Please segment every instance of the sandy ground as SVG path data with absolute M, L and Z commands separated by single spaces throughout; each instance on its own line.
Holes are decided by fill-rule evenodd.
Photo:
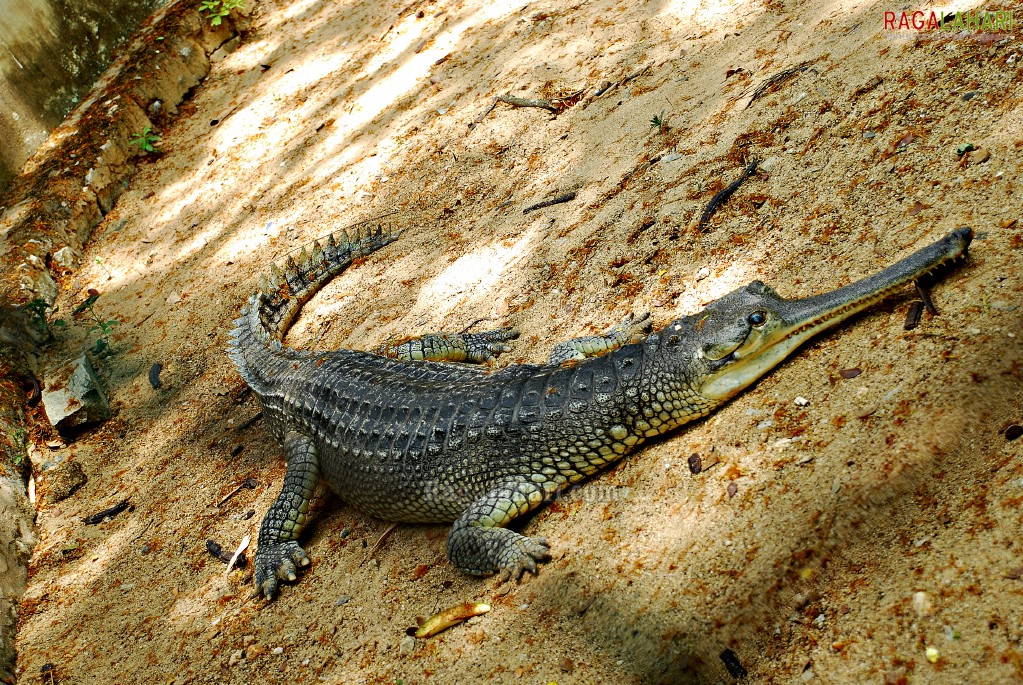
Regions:
M 1023 291 L 1020 188 L 1023 106 L 1018 36 L 914 38 L 881 30 L 886 4 L 847 0 L 695 2 L 380 2 L 300 0 L 259 4 L 250 34 L 193 95 L 94 237 L 84 266 L 61 283 L 65 313 L 96 288 L 101 318 L 114 320 L 113 353 L 99 363 L 118 415 L 48 457 L 78 461 L 90 482 L 63 503 L 39 503 L 40 540 L 21 612 L 19 669 L 24 683 L 475 683 L 733 683 L 719 655 L 730 648 L 756 683 L 1006 683 L 1023 681 L 1023 459 L 1003 429 L 1023 418 Z M 296 346 L 368 348 L 392 336 L 461 327 L 484 316 L 525 331 L 502 364 L 543 359 L 556 340 L 603 329 L 630 311 L 650 310 L 659 325 L 757 277 L 791 297 L 825 291 L 860 278 L 964 224 L 977 230 L 969 265 L 944 277 L 933 293 L 941 314 L 903 331 L 910 291 L 814 342 L 718 413 L 638 453 L 533 517 L 524 530 L 552 541 L 555 559 L 521 585 L 466 577 L 445 561 L 443 526 L 400 526 L 369 556 L 387 526 L 322 493 L 305 541 L 314 566 L 273 603 L 253 600 L 250 572 L 232 573 L 205 551 L 207 538 L 231 548 L 256 531 L 283 478 L 284 459 L 260 422 L 243 427 L 258 409 L 224 353 L 229 324 L 269 261 L 332 229 L 375 218 L 405 229 L 401 239 L 340 277 L 308 304 L 289 341 Z M 494 610 L 429 640 L 405 640 L 416 619 L 462 601 L 489 601 Z M 754 156 L 766 162 L 699 234 L 690 225 L 708 201 Z M 472 129 L 495 95 L 564 98 L 560 114 L 500 104 Z M 56 358 L 92 344 L 87 322 L 75 322 L 52 351 Z M 86 527 L 81 518 L 128 497 L 135 508 L 106 523 Z M 807 61 L 806 68 L 751 102 L 753 91 L 772 75 Z M 523 215 L 524 207 L 574 189 L 576 200 Z M 155 361 L 163 365 L 161 390 L 152 389 L 146 376 Z M 714 466 L 694 477 L 686 464 L 693 453 Z M 989 158 L 956 156 L 963 142 L 989 151 Z M 221 502 L 246 477 L 259 483 Z

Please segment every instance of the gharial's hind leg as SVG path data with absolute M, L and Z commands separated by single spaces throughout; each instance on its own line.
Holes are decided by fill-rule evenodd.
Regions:
M 556 344 L 548 358 L 548 364 L 560 364 L 567 361 L 582 360 L 588 357 L 598 356 L 614 350 L 630 343 L 635 339 L 641 339 L 651 328 L 650 314 L 646 312 L 637 317 L 630 313 L 622 322 L 608 329 L 604 335 L 578 337 Z
M 260 527 L 255 562 L 255 572 L 254 577 L 257 590 L 271 600 L 277 591 L 279 580 L 295 581 L 298 567 L 309 566 L 310 559 L 297 541 L 308 517 L 309 504 L 319 478 L 319 465 L 315 447 L 312 440 L 306 436 L 292 431 L 285 436 L 284 443 L 288 464 L 282 491 L 271 506 Z
M 494 361 L 497 355 L 512 349 L 503 342 L 518 337 L 519 332 L 509 327 L 503 327 L 495 330 L 473 333 L 433 333 L 395 343 L 388 343 L 373 350 L 375 354 L 411 361 L 437 361 L 482 363 Z

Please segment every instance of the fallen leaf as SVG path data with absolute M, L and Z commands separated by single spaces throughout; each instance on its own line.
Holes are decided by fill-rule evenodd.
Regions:
M 489 612 L 491 608 L 490 604 L 478 603 L 464 603 L 449 608 L 437 613 L 425 620 L 414 634 L 415 638 L 427 638 L 437 634 L 472 617 Z

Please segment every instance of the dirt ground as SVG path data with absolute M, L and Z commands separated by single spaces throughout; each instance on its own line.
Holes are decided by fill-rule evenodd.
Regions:
M 76 460 L 90 481 L 67 501 L 37 504 L 40 534 L 19 624 L 19 677 L 25 683 L 733 683 L 719 654 L 730 648 L 755 683 L 1023 683 L 1023 440 L 1007 441 L 1004 428 L 1023 419 L 1022 205 L 1023 93 L 1019 33 L 988 36 L 883 31 L 882 16 L 892 5 L 851 0 L 676 2 L 431 0 L 427 2 L 282 1 L 257 5 L 252 30 L 194 93 L 93 237 L 83 267 L 62 282 L 63 313 L 97 290 L 96 312 L 115 323 L 111 355 L 98 362 L 118 415 L 64 447 L 38 446 L 51 461 Z M 758 277 L 790 297 L 827 291 L 875 271 L 964 224 L 977 231 L 969 264 L 944 276 L 933 292 L 940 314 L 905 332 L 908 290 L 816 340 L 716 414 L 650 446 L 534 516 L 524 531 L 551 540 L 555 559 L 520 584 L 463 576 L 445 560 L 445 527 L 401 525 L 370 554 L 387 526 L 322 492 L 305 542 L 313 567 L 271 604 L 254 598 L 250 571 L 231 573 L 205 550 L 208 538 L 232 549 L 257 526 L 283 481 L 283 455 L 254 416 L 258 409 L 224 352 L 230 324 L 268 262 L 332 230 L 368 219 L 403 228 L 401 239 L 340 276 L 307 305 L 289 340 L 294 346 L 368 348 L 396 335 L 458 329 L 483 316 L 525 331 L 501 364 L 542 360 L 555 341 L 605 328 L 631 311 L 650 310 L 658 326 Z M 464 601 L 488 601 L 493 610 L 427 641 L 406 638 L 417 618 Z M 755 157 L 763 164 L 699 233 L 692 226 L 707 202 Z M 73 322 L 51 352 L 56 359 L 92 345 L 86 322 Z M 552 98 L 560 112 L 499 104 L 476 125 L 495 95 Z M 93 527 L 81 519 L 127 497 L 135 508 Z M 524 207 L 571 191 L 575 200 L 525 214 Z M 686 464 L 694 452 L 710 467 L 694 477 Z M 147 380 L 155 362 L 163 364 L 160 390 Z M 248 477 L 259 485 L 221 501 Z M 956 155 L 966 142 L 987 152 Z

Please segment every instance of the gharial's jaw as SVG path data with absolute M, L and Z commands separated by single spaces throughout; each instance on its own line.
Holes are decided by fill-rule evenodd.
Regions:
M 783 299 L 762 283 L 754 282 L 723 297 L 708 307 L 703 316 L 707 323 L 699 355 L 705 358 L 708 368 L 698 388 L 699 393 L 709 400 L 721 402 L 743 390 L 779 363 L 805 341 L 818 333 L 843 321 L 884 298 L 897 289 L 965 255 L 973 234 L 969 228 L 961 228 L 876 274 L 826 294 L 793 300 Z

